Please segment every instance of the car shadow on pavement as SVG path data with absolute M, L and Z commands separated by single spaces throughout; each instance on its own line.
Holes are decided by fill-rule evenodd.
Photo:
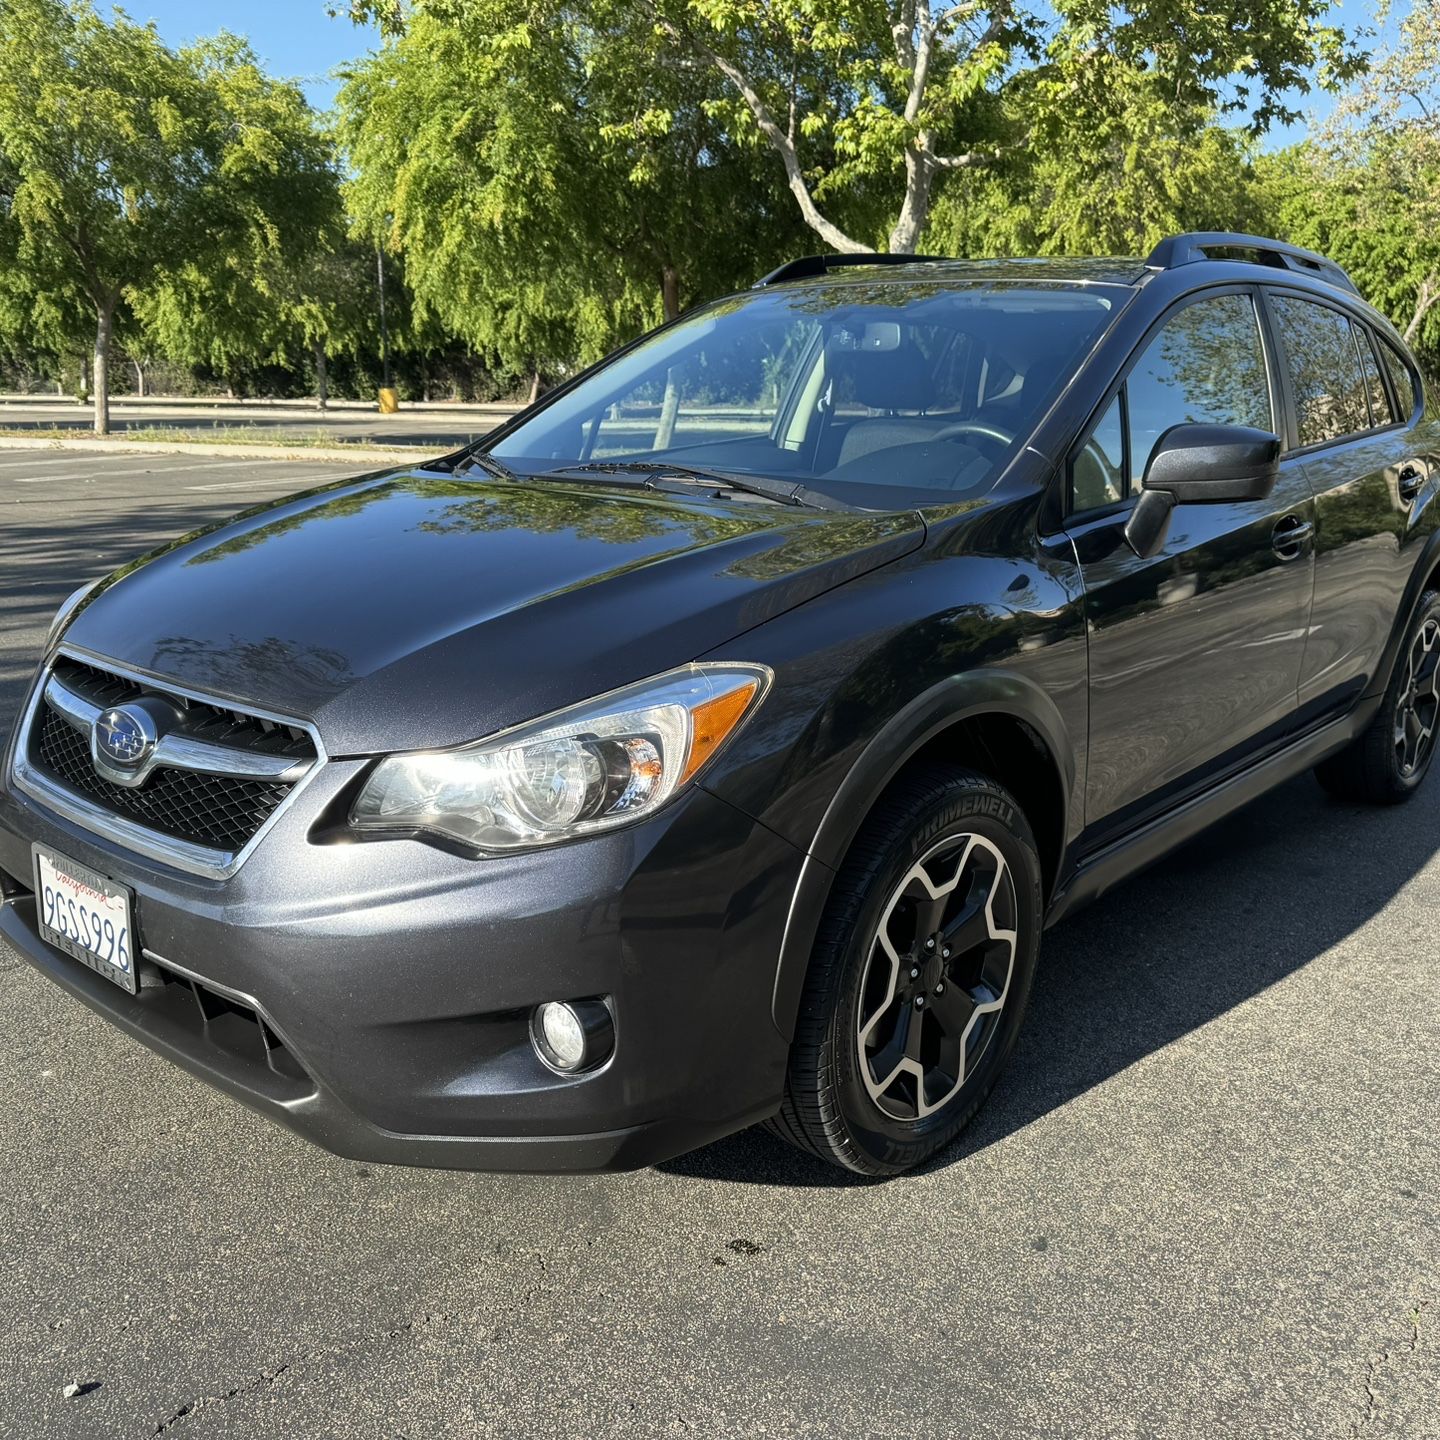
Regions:
M 1409 805 L 1388 809 L 1350 805 L 1329 799 L 1310 776 L 1301 776 L 1250 806 L 1046 934 L 1027 1018 L 1009 1067 L 973 1125 L 925 1169 L 944 1169 L 993 1144 L 1296 972 L 1374 917 L 1440 850 L 1440 809 L 1423 793 Z M 846 1174 L 796 1151 L 762 1129 L 751 1129 L 659 1167 L 686 1176 L 752 1184 L 823 1187 L 876 1183 Z

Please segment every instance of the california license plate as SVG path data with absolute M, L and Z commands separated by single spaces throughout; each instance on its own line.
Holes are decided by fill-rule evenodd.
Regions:
M 33 847 L 36 883 L 35 888 L 40 934 L 44 940 L 134 994 L 137 990 L 130 891 L 70 859 L 37 845 Z

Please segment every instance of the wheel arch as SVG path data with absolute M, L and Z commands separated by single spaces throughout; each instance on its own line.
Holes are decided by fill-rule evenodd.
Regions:
M 1368 699 L 1384 694 L 1388 689 L 1403 643 L 1413 624 L 1422 598 L 1429 590 L 1440 589 L 1440 524 L 1427 535 L 1423 549 L 1415 563 L 1389 638 L 1365 695 Z
M 902 772 L 916 762 L 948 761 L 978 768 L 1014 793 L 1036 834 L 1047 904 L 1063 865 L 1076 773 L 1077 747 L 1051 697 L 1036 683 L 1011 671 L 982 670 L 946 679 L 912 700 L 868 743 L 833 796 L 811 842 L 789 909 L 775 980 L 772 1015 L 781 1034 L 791 1039 L 816 933 L 837 872 L 874 805 Z

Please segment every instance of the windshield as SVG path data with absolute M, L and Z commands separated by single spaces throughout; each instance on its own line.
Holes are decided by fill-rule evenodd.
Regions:
M 496 443 L 492 453 L 512 468 L 530 475 L 578 466 L 668 463 L 793 482 L 809 491 L 870 508 L 968 499 L 988 489 L 1117 309 L 1113 292 L 1003 283 L 846 282 L 758 291 L 721 300 L 664 329 L 608 364 Z

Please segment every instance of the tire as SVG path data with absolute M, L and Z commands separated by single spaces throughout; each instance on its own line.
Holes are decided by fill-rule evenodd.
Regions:
M 1381 705 L 1367 729 L 1345 749 L 1317 765 L 1314 773 L 1322 786 L 1337 798 L 1389 806 L 1409 799 L 1421 785 L 1432 763 L 1440 720 L 1440 608 L 1440 591 L 1430 590 L 1423 594 L 1414 620 L 1397 657 L 1394 673 Z
M 926 766 L 902 777 L 875 806 L 838 873 L 818 934 L 802 997 L 781 1109 L 769 1125 L 782 1139 L 853 1173 L 876 1177 L 896 1174 L 920 1164 L 950 1143 L 973 1117 L 994 1085 L 1014 1045 L 1029 997 L 1043 915 L 1040 865 L 1033 834 L 1019 806 L 1003 787 L 983 775 L 952 767 Z

